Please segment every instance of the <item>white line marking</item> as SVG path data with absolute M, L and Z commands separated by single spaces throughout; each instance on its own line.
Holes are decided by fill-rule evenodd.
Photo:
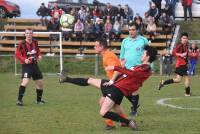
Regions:
M 176 100 L 185 98 L 187 97 L 178 97 L 176 98 L 164 98 L 159 100 L 158 99 L 156 103 L 159 105 L 166 106 L 172 108 L 180 109 L 193 110 L 200 110 L 200 108 L 196 108 L 184 107 L 171 104 L 165 102 L 165 101 L 172 100 L 176 99 Z M 200 99 L 200 96 L 196 96 L 194 97 L 188 97 L 189 98 Z

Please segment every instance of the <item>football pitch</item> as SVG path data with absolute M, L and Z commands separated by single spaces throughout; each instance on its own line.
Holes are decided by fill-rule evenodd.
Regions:
M 167 79 L 170 77 L 162 76 L 153 76 L 142 85 L 144 86 L 140 88 L 140 99 L 139 116 L 134 118 L 137 122 L 139 130 L 138 131 L 134 131 L 129 128 L 124 127 L 120 127 L 119 123 L 116 123 L 116 129 L 109 131 L 104 130 L 104 119 L 99 114 L 99 107 L 98 102 L 101 92 L 96 88 L 90 86 L 86 87 L 81 87 L 70 84 L 58 84 L 58 77 L 54 76 L 45 76 L 44 79 L 44 99 L 47 103 L 44 105 L 39 105 L 35 104 L 35 100 L 36 96 L 33 81 L 29 84 L 24 97 L 24 106 L 20 107 L 15 104 L 17 98 L 19 83 L 20 85 L 20 76 L 15 76 L 12 74 L 7 73 L 3 74 L 0 74 L 0 134 L 108 134 L 154 134 L 200 134 L 200 80 L 199 76 L 192 77 L 192 86 L 191 84 L 192 93 L 192 97 L 184 97 L 184 88 L 183 83 L 170 85 L 165 87 L 160 91 L 157 90 L 157 85 L 161 79 Z M 122 105 L 127 115 L 130 113 L 130 104 L 125 97 L 122 103 Z M 157 105 L 158 100 L 169 98 L 168 100 L 162 101 L 165 104 L 171 104 L 168 106 Z M 133 117 L 127 116 L 131 118 Z

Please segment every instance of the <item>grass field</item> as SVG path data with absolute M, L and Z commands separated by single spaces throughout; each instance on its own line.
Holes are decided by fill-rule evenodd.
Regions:
M 45 86 L 44 99 L 48 102 L 44 105 L 38 105 L 34 103 L 35 99 L 35 93 L 33 83 L 31 82 L 26 91 L 24 99 L 25 106 L 19 107 L 15 105 L 20 80 L 19 76 L 15 77 L 13 74 L 3 73 L 0 76 L 0 134 L 108 134 L 133 134 L 131 133 L 140 134 L 200 134 L 200 111 L 196 110 L 174 109 L 169 107 L 157 105 L 156 101 L 162 98 L 177 97 L 182 97 L 179 99 L 175 99 L 167 101 L 168 103 L 183 107 L 200 108 L 200 98 L 184 97 L 183 84 L 171 85 L 166 87 L 161 91 L 156 90 L 159 79 L 167 79 L 168 77 L 153 76 L 147 81 L 145 83 L 141 89 L 139 115 L 134 119 L 138 122 L 139 130 L 137 131 L 133 131 L 128 128 L 123 128 L 116 124 L 118 129 L 110 131 L 105 131 L 103 119 L 100 117 L 99 112 L 98 100 L 100 96 L 100 92 L 96 88 L 90 87 L 80 87 L 69 84 L 59 84 L 57 76 L 45 76 Z M 199 77 L 197 76 L 192 79 L 192 92 L 193 96 L 200 96 Z M 127 115 L 130 109 L 130 104 L 125 98 L 122 105 L 124 108 Z

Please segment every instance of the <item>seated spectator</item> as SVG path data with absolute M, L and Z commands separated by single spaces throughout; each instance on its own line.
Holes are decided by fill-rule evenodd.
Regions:
M 159 20 L 159 24 L 162 28 L 162 34 L 170 34 L 174 25 L 174 23 L 173 18 L 169 16 L 164 12 L 163 12 Z
M 148 23 L 146 31 L 149 36 L 149 38 L 151 41 L 155 39 L 156 33 L 156 25 L 154 21 L 152 20 Z
M 93 34 L 95 33 L 93 32 L 94 28 L 93 25 L 90 19 L 87 19 L 84 26 L 85 40 L 88 41 L 92 41 L 92 39 L 94 38 Z
M 104 33 L 107 39 L 111 39 L 110 38 L 112 31 L 112 25 L 109 19 L 107 19 L 105 24 L 104 27 Z
M 36 14 L 39 16 L 41 16 L 41 21 L 43 26 L 46 26 L 47 20 L 47 16 L 48 16 L 50 11 L 49 10 L 45 5 L 44 3 L 41 3 L 41 5 L 39 9 L 37 10 Z
M 47 24 L 47 30 L 50 32 L 55 32 L 59 31 L 60 26 L 58 22 L 57 24 L 57 20 L 56 22 L 54 18 L 51 18 Z M 59 35 L 57 34 L 54 34 L 50 35 L 50 40 L 54 40 L 54 41 L 59 39 Z
M 96 22 L 95 20 L 94 26 L 95 38 L 102 37 L 103 31 L 103 25 L 101 19 L 97 18 L 96 17 Z
M 195 75 L 196 67 L 197 62 L 200 55 L 199 56 L 200 53 L 198 52 L 200 52 L 198 47 L 194 42 L 189 49 L 189 64 L 190 62 L 189 66 L 190 64 L 189 69 L 189 75 Z
M 136 25 L 136 29 L 138 33 L 138 34 L 143 35 L 145 30 L 142 20 L 142 18 L 138 15 L 140 14 L 136 15 L 135 19 L 134 17 L 134 22 Z
M 86 11 L 84 6 L 81 6 L 80 10 L 78 11 L 78 15 L 81 21 L 84 22 L 85 22 L 86 16 Z
M 158 15 L 158 10 L 155 4 L 153 3 L 152 3 L 150 8 L 147 12 L 149 17 L 150 16 L 153 17 L 155 20 L 156 23 L 158 19 L 157 17 Z
M 126 4 L 124 8 L 125 15 L 128 22 L 132 20 L 133 20 L 133 16 L 134 14 L 132 9 Z
M 101 15 L 101 10 L 97 7 L 99 6 L 95 6 L 92 12 L 92 14 L 94 22 L 96 21 L 96 18 L 101 18 L 102 14 Z
M 74 32 L 76 36 L 76 40 L 79 41 L 83 40 L 82 39 L 82 36 L 84 28 L 84 24 L 82 23 L 80 19 L 77 19 L 77 21 L 74 26 Z
M 121 30 L 121 26 L 118 20 L 117 19 L 114 23 L 113 28 L 113 33 L 112 31 L 113 35 L 112 33 L 112 39 L 115 41 L 120 41 Z
M 107 18 L 107 16 L 110 16 L 111 23 L 112 21 L 113 23 L 116 15 L 115 16 L 115 12 L 114 9 L 110 3 L 107 3 L 105 10 L 104 8 L 103 17 L 104 22 Z

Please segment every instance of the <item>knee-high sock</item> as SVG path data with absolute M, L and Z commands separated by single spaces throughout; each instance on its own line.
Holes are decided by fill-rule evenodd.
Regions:
M 18 95 L 18 100 L 21 101 L 22 101 L 22 99 L 24 95 L 26 87 L 21 85 L 20 84 Z
M 164 82 L 163 84 L 165 85 L 174 83 L 174 80 L 173 79 L 169 79 L 165 81 Z
M 186 94 L 190 94 L 190 87 L 185 87 L 185 92 Z
M 138 105 L 139 99 L 139 94 L 135 95 L 132 95 L 132 99 L 131 100 L 133 107 L 132 106 L 132 111 L 136 111 L 137 112 Z
M 88 86 L 89 85 L 87 81 L 88 81 L 88 78 L 74 78 L 66 77 L 65 82 L 71 83 L 76 85 L 83 86 Z
M 43 90 L 44 89 L 36 89 L 37 98 L 37 102 L 40 102 L 42 100 Z
M 110 111 L 106 113 L 103 117 L 103 118 L 107 118 L 117 122 L 126 123 L 124 124 L 129 125 L 130 120 L 127 119 L 122 117 L 116 113 L 112 112 L 110 112 Z

